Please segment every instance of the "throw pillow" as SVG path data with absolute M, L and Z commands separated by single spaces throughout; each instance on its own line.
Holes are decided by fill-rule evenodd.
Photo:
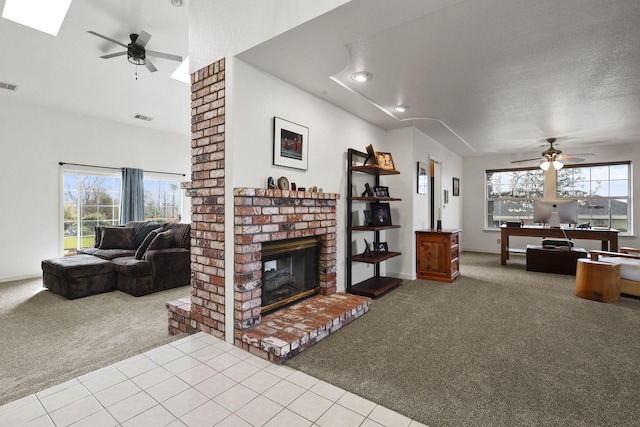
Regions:
M 129 227 L 103 227 L 101 235 L 100 249 L 131 249 L 132 247 L 135 230 Z
M 99 248 L 101 243 L 102 228 L 104 227 L 100 226 L 96 226 L 94 229 L 94 243 L 93 247 L 95 248 Z
M 175 233 L 174 235 L 175 245 L 189 250 L 191 245 L 190 241 L 191 237 L 190 233 L 191 229 L 190 224 L 186 223 L 167 223 L 164 228 L 166 230 L 171 230 Z
M 144 258 L 149 251 L 153 250 L 166 249 L 171 247 L 173 243 L 173 234 L 171 230 L 167 230 L 169 231 L 159 232 L 151 242 L 148 247 L 145 253 Z
M 144 255 L 146 252 L 148 248 L 151 243 L 155 238 L 160 231 L 158 230 L 152 230 L 145 238 L 136 251 L 135 255 L 135 259 L 140 260 L 142 260 Z
M 142 225 L 138 227 L 133 227 L 137 230 L 134 235 L 133 247 L 138 248 L 144 240 L 149 233 L 153 230 L 160 228 L 164 225 L 157 222 L 147 222 L 142 224 Z

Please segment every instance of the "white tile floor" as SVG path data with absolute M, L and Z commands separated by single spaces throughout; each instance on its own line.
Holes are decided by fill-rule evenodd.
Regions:
M 3 427 L 24 426 L 150 427 L 167 426 L 173 427 L 182 426 L 264 426 L 295 427 L 302 426 L 341 427 L 361 426 L 416 427 L 424 425 L 332 385 L 290 368 L 272 364 L 205 333 L 198 333 L 10 403 L 0 407 L 0 423 Z

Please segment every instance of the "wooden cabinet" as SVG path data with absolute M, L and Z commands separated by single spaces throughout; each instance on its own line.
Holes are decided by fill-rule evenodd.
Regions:
M 398 225 L 388 224 L 376 226 L 354 224 L 354 204 L 359 210 L 367 208 L 367 203 L 388 202 L 400 201 L 401 199 L 389 197 L 379 197 L 354 194 L 353 183 L 353 174 L 363 174 L 372 178 L 373 187 L 380 186 L 380 175 L 396 175 L 401 172 L 381 168 L 375 165 L 356 165 L 356 161 L 362 164 L 369 154 L 349 148 L 348 152 L 347 203 L 347 277 L 346 290 L 350 293 L 371 297 L 375 297 L 400 284 L 402 280 L 398 278 L 380 276 L 380 264 L 388 259 L 401 255 L 401 253 L 387 249 L 386 252 L 361 253 L 353 254 L 354 240 L 363 238 L 368 240 L 369 244 L 380 241 L 380 231 L 401 227 Z M 352 266 L 354 262 L 370 264 L 374 265 L 374 273 L 372 277 L 358 283 L 352 283 Z
M 459 275 L 459 237 L 461 230 L 457 229 L 444 229 L 440 231 L 434 229 L 416 230 L 416 262 L 417 278 L 431 280 L 447 282 L 453 282 Z

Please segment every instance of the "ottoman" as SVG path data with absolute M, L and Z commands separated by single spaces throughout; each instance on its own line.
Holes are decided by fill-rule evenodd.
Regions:
M 116 280 L 112 262 L 90 255 L 77 255 L 73 256 L 46 260 L 42 260 L 43 283 L 46 288 L 69 299 L 74 299 L 115 290 Z

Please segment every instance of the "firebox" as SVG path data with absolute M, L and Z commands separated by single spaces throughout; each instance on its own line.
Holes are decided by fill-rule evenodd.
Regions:
M 308 296 L 319 292 L 319 269 L 318 265 L 320 242 L 320 236 L 262 243 L 262 307 L 261 311 L 263 314 Z

